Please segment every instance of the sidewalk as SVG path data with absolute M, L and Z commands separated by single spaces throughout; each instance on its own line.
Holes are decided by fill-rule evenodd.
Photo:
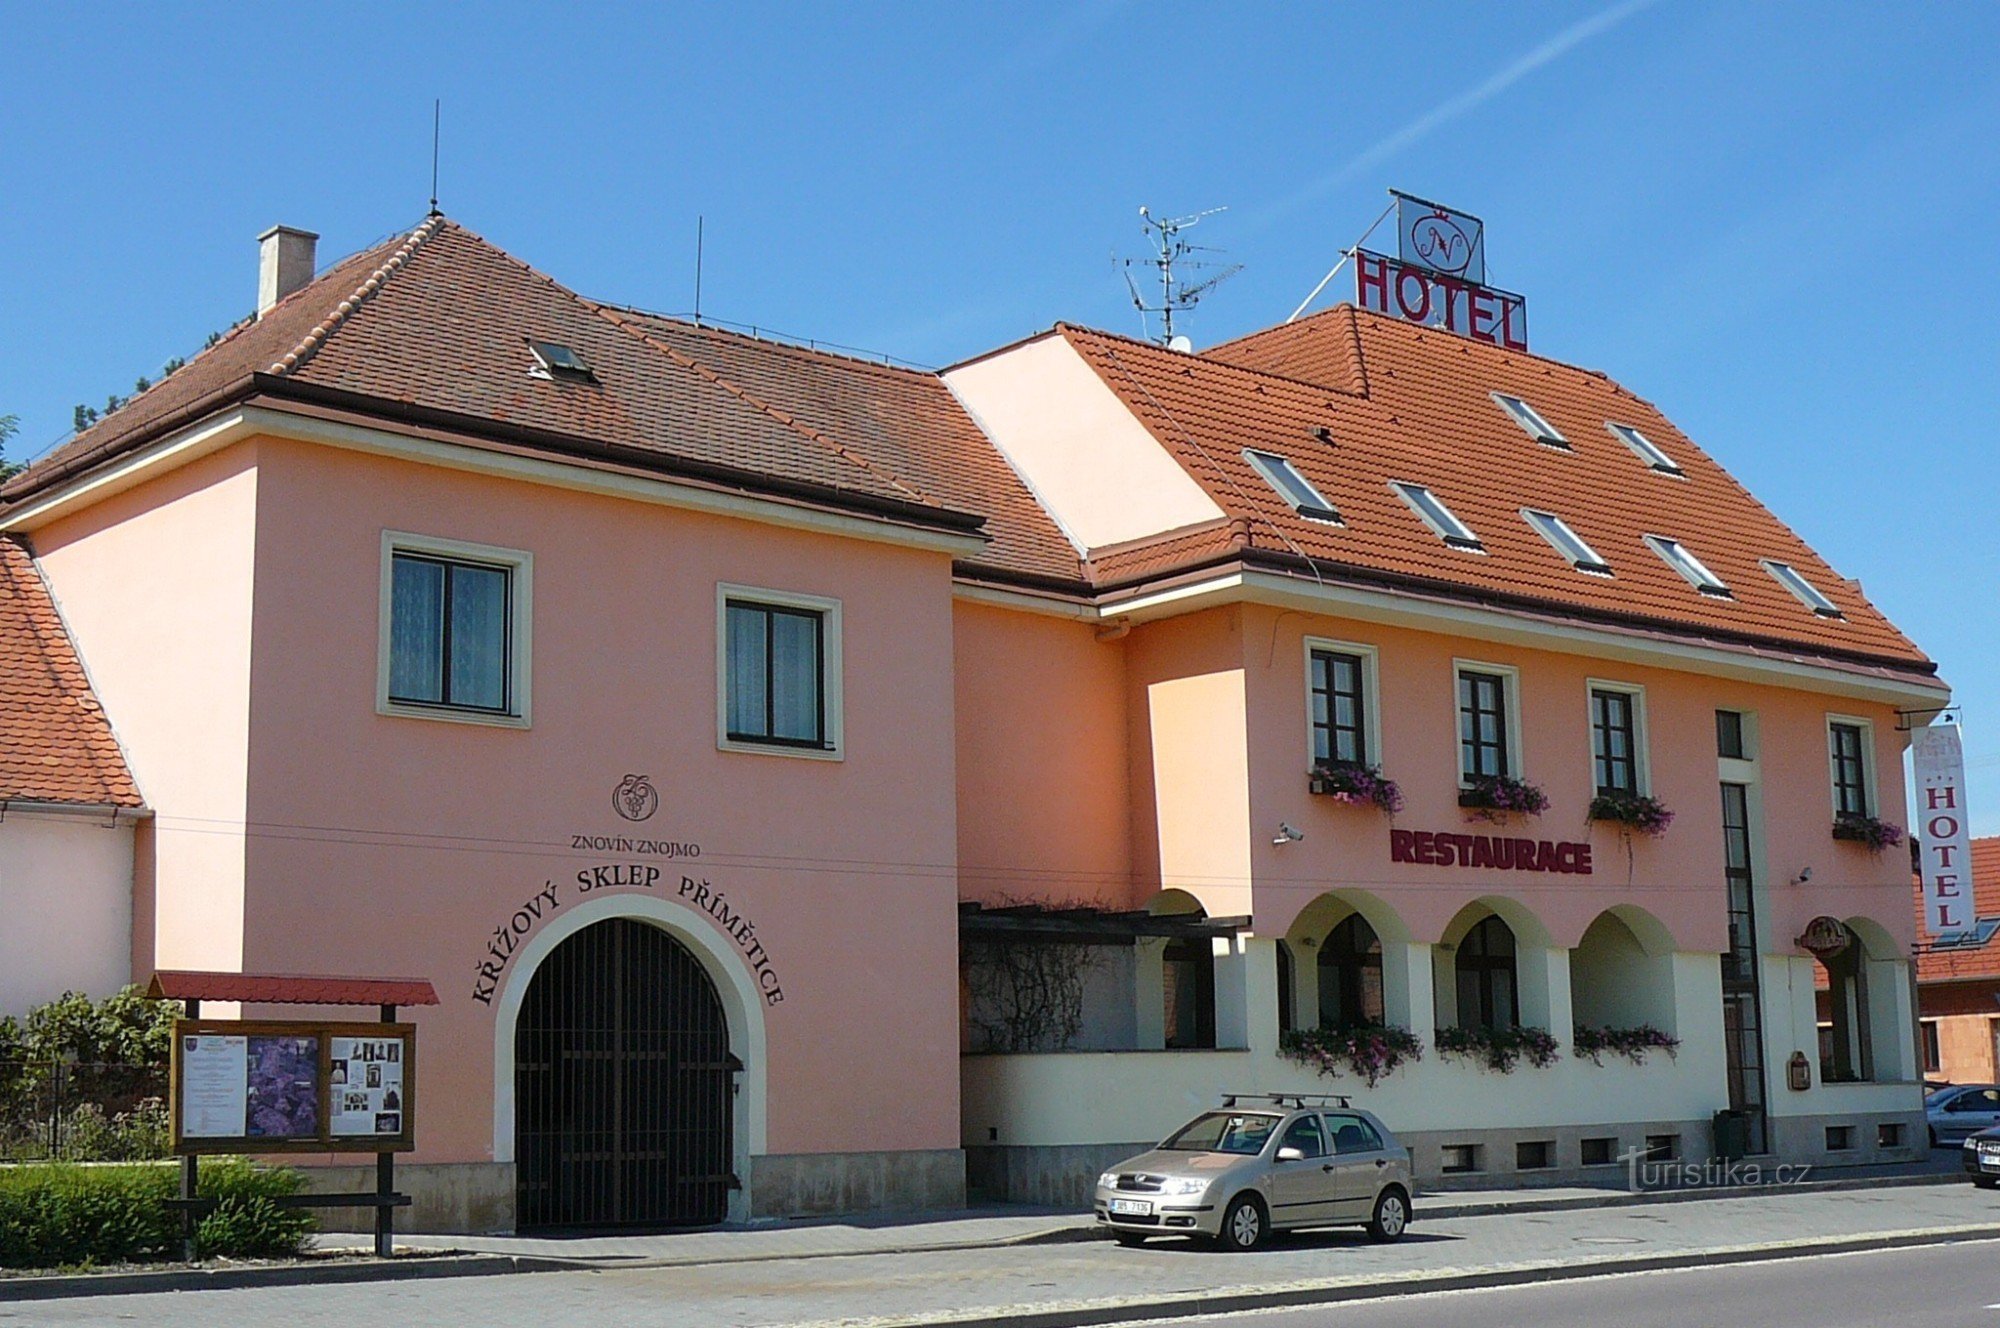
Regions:
M 1092 1215 L 1069 1209 L 998 1205 L 943 1213 L 891 1213 L 844 1219 L 771 1220 L 741 1226 L 633 1236 L 529 1237 L 461 1235 L 398 1235 L 399 1248 L 503 1255 L 593 1267 L 676 1267 L 859 1255 L 957 1251 L 1103 1239 Z M 1419 1195 L 1414 1206 L 1418 1224 L 1502 1214 L 1556 1213 L 1651 1204 L 1718 1200 L 1762 1193 L 1798 1195 L 1963 1182 L 1953 1150 L 1950 1170 L 1901 1166 L 1843 1170 L 1832 1179 L 1785 1186 L 1707 1188 L 1633 1193 L 1621 1187 L 1529 1187 L 1487 1190 L 1452 1190 Z M 319 1237 L 318 1249 L 365 1249 L 370 1240 L 358 1234 L 330 1233 Z

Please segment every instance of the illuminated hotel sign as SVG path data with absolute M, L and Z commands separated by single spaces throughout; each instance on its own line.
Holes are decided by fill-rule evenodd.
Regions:
M 1527 324 L 1524 297 L 1486 285 L 1483 224 L 1479 219 L 1409 195 L 1396 194 L 1400 255 L 1392 257 L 1363 249 L 1354 250 L 1358 303 L 1362 308 L 1514 350 L 1527 350 Z

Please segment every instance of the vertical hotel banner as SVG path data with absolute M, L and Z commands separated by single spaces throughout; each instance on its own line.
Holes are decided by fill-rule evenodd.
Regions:
M 1933 724 L 1914 731 L 1912 749 L 1919 837 L 1924 930 L 1931 937 L 1964 931 L 1975 924 L 1970 875 L 1971 862 L 1965 798 L 1965 775 L 1959 726 L 1952 724 Z

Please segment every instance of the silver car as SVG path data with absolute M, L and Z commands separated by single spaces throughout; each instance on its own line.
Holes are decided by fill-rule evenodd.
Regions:
M 1926 1099 L 1925 1108 L 1931 1146 L 1936 1147 L 1962 1141 L 1972 1134 L 2000 1125 L 2000 1089 L 1993 1085 L 1975 1085 L 1946 1086 L 1933 1092 Z
M 1155 1234 L 1203 1236 L 1234 1250 L 1256 1249 L 1272 1231 L 1347 1224 L 1364 1225 L 1374 1241 L 1399 1240 L 1413 1218 L 1410 1154 L 1372 1113 L 1349 1106 L 1345 1098 L 1287 1095 L 1229 1096 L 1222 1108 L 1203 1113 L 1148 1152 L 1126 1161 L 1099 1176 L 1094 1200 L 1095 1217 L 1123 1244 L 1134 1245 Z

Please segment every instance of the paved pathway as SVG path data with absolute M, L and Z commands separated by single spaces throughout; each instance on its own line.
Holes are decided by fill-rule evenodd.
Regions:
M 770 1259 L 698 1266 L 633 1267 L 434 1282 L 205 1292 L 175 1296 L 109 1297 L 0 1306 L 0 1323 L 105 1326 L 138 1322 L 169 1328 L 295 1328 L 387 1322 L 470 1328 L 599 1323 L 627 1328 L 772 1328 L 776 1325 L 931 1324 L 1025 1310 L 1111 1312 L 1167 1297 L 1284 1289 L 1319 1290 L 1461 1271 L 1585 1266 L 1634 1257 L 1700 1256 L 1750 1246 L 1796 1246 L 1824 1239 L 1916 1231 L 1951 1233 L 2000 1232 L 2000 1195 L 1957 1184 L 1811 1194 L 1766 1194 L 1748 1198 L 1551 1213 L 1511 1212 L 1418 1224 L 1403 1244 L 1377 1247 L 1347 1232 L 1293 1238 L 1251 1255 L 1218 1254 L 1166 1239 L 1129 1251 L 1106 1241 L 873 1255 Z

